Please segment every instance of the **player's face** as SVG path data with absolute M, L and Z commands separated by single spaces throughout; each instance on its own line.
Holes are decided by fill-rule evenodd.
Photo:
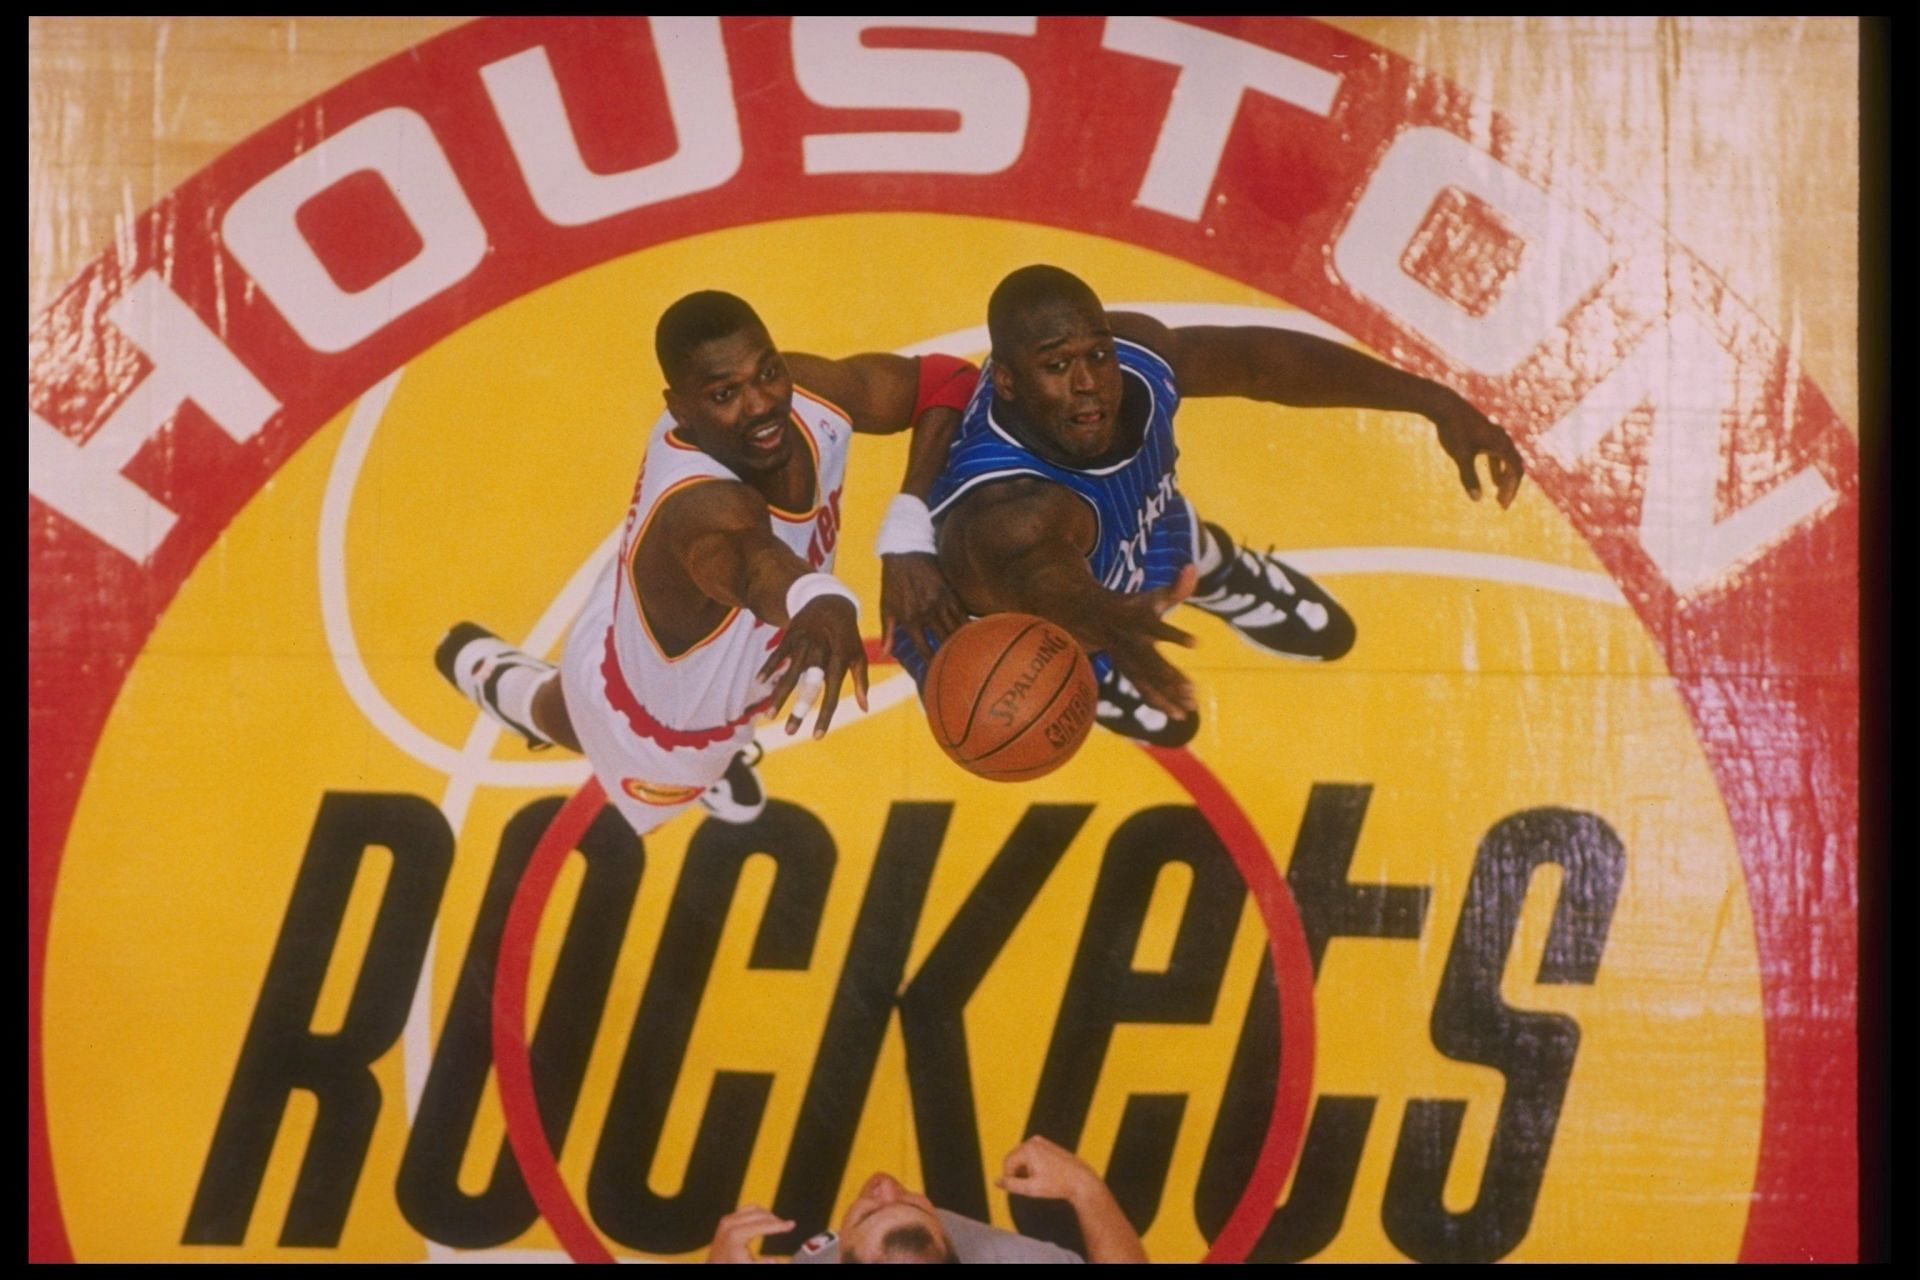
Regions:
M 850 1252 L 863 1260 L 881 1261 L 882 1245 L 888 1235 L 899 1228 L 922 1227 L 938 1245 L 946 1245 L 947 1238 L 930 1201 L 923 1195 L 909 1191 L 890 1174 L 876 1173 L 866 1181 L 844 1217 L 840 1232 L 843 1256 Z
M 1069 460 L 1082 461 L 1100 456 L 1113 445 L 1122 397 L 1122 381 L 1113 338 L 1104 311 L 1090 305 L 1050 303 L 1027 318 L 1021 344 L 1007 360 L 995 360 L 996 393 L 1013 402 L 1026 422 L 1043 436 L 1045 442 Z
M 753 327 L 702 344 L 690 354 L 680 387 L 667 390 L 668 408 L 692 442 L 735 471 L 771 471 L 785 465 L 794 446 L 791 422 L 792 381 L 786 365 L 763 328 Z

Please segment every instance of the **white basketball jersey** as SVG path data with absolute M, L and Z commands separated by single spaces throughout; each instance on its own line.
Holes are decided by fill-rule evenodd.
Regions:
M 668 749 L 697 749 L 742 736 L 767 703 L 774 682 L 756 678 L 782 633 L 744 609 L 732 609 L 712 631 L 673 657 L 656 640 L 634 590 L 633 559 L 655 513 L 670 495 L 694 484 L 741 480 L 735 473 L 681 436 L 671 415 L 663 415 L 650 435 L 637 488 L 620 540 L 612 621 L 600 660 L 608 703 L 636 734 Z M 813 507 L 796 513 L 770 507 L 770 526 L 777 537 L 818 571 L 832 570 L 840 524 L 840 502 L 852 427 L 843 411 L 795 386 L 790 423 L 798 437 L 793 444 L 813 460 Z

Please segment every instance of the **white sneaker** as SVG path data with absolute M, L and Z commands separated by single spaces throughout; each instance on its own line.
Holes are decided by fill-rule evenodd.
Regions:
M 1113 732 L 1154 746 L 1172 749 L 1184 746 L 1196 736 L 1200 723 L 1198 711 L 1190 712 L 1184 720 L 1176 720 L 1146 702 L 1135 685 L 1115 669 L 1110 669 L 1106 677 L 1099 682 L 1095 721 Z
M 1199 582 L 1186 603 L 1223 619 L 1253 646 L 1283 656 L 1322 661 L 1336 660 L 1351 649 L 1356 632 L 1351 616 L 1308 576 L 1279 560 L 1270 550 L 1263 554 L 1233 542 L 1223 530 L 1209 522 L 1206 527 L 1223 552 L 1223 563 Z
M 505 643 L 493 633 L 473 622 L 460 622 L 453 627 L 438 645 L 434 658 L 437 670 L 460 692 L 498 722 L 525 738 L 530 748 L 538 750 L 555 745 L 530 724 L 523 724 L 503 711 L 496 696 L 500 677 L 507 671 L 518 668 L 552 674 L 556 667 Z
M 763 754 L 758 742 L 752 742 L 733 757 L 722 777 L 707 788 L 700 798 L 700 804 L 721 821 L 733 824 L 751 823 L 762 814 L 767 804 L 767 797 L 754 768 Z

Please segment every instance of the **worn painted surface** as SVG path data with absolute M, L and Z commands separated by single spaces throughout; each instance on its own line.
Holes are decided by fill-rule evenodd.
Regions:
M 868 1171 L 887 1167 L 955 1208 L 1043 1234 L 1050 1222 L 989 1186 L 999 1155 L 1034 1129 L 1075 1147 L 1109 1178 L 1157 1258 L 1843 1258 L 1853 1256 L 1857 665 L 1852 357 L 1853 23 L 1045 22 L 879 34 L 777 21 L 483 22 L 444 31 L 423 23 L 38 21 L 30 26 L 30 1253 L 85 1258 L 696 1257 L 720 1214 L 749 1199 L 825 1227 Z M 503 744 L 431 671 L 432 644 L 459 617 L 554 650 L 626 496 L 659 392 L 651 320 L 690 288 L 733 288 L 795 349 L 981 351 L 984 296 L 1008 268 L 1050 260 L 1174 323 L 1281 323 L 1344 338 L 1461 391 L 1515 434 L 1530 478 L 1511 511 L 1469 503 L 1419 418 L 1210 400 L 1181 410 L 1181 485 L 1208 517 L 1321 578 L 1360 621 L 1355 651 L 1324 668 L 1283 664 L 1196 616 L 1203 735 L 1165 759 L 1101 734 L 1059 774 L 1019 787 L 972 780 L 939 755 L 897 675 L 872 715 L 765 764 L 776 808 L 749 834 L 685 818 L 637 846 L 582 799 L 535 851 L 585 766 Z M 875 613 L 878 573 L 865 549 L 905 455 L 898 439 L 859 442 L 841 568 Z

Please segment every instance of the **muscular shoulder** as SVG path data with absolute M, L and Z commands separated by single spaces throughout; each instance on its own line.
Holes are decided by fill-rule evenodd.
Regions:
M 918 389 L 918 364 L 911 358 L 881 353 L 857 355 L 837 360 L 806 353 L 784 352 L 791 376 L 798 385 L 832 402 L 846 413 L 856 432 L 887 433 L 905 429 L 911 417 Z
M 1172 366 L 1179 347 L 1177 332 L 1151 316 L 1133 312 L 1107 312 L 1109 324 L 1115 336 L 1144 347 Z
M 1063 484 L 1037 476 L 1016 476 L 984 484 L 960 497 L 946 518 L 942 538 L 952 537 L 975 551 L 1015 552 L 1050 537 L 1062 536 L 1082 547 L 1090 545 L 1095 531 L 1091 512 L 1086 503 Z
M 1098 534 L 1097 520 L 1088 504 L 1062 485 L 1032 476 L 996 481 L 964 496 L 946 517 L 938 533 L 938 562 L 964 605 L 977 614 L 1015 607 L 1021 585 L 1040 569 L 1079 566 L 1082 572 Z
M 859 390 L 858 379 L 843 367 L 843 362 L 807 353 L 797 352 L 783 352 L 790 374 L 797 385 L 826 397 L 837 403 L 843 403 Z
M 1192 328 L 1173 329 L 1154 318 L 1140 313 L 1110 312 L 1108 318 L 1115 336 L 1144 349 L 1161 364 L 1165 365 L 1165 374 L 1170 375 L 1172 388 L 1177 392 L 1187 384 L 1196 331 Z M 1138 368 L 1150 376 L 1154 374 L 1152 369 Z
M 685 486 L 667 494 L 656 509 L 655 521 L 667 538 L 675 543 L 710 533 L 724 533 L 743 528 L 764 528 L 769 521 L 768 506 L 763 496 L 743 482 L 730 479 L 708 478 Z

